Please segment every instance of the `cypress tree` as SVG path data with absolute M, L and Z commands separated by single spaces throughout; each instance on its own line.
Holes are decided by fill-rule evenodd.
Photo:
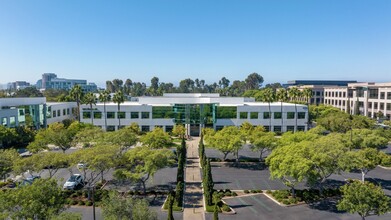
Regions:
M 211 169 L 210 160 L 206 160 L 205 168 L 204 185 L 204 189 L 205 199 L 208 206 L 212 205 L 213 201 L 213 190 L 214 184 L 212 176 Z
M 182 207 L 184 188 L 184 183 L 182 182 L 178 182 L 176 187 L 175 200 L 176 203 L 178 207 Z
M 174 198 L 175 192 L 171 191 L 168 196 L 168 213 L 167 220 L 174 220 L 173 215 L 173 210 Z

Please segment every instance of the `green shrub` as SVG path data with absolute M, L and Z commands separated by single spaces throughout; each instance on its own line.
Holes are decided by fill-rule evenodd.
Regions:
M 73 200 L 70 202 L 70 205 L 76 205 L 77 203 L 77 201 Z
M 87 206 L 92 206 L 94 204 L 90 201 L 88 201 L 84 204 Z
M 287 199 L 289 197 L 290 193 L 288 190 L 277 190 L 273 192 L 272 193 L 273 197 L 274 197 L 279 201 L 283 199 Z
M 237 196 L 237 193 L 236 192 L 232 192 L 231 195 L 232 196 Z
M 83 194 L 83 192 L 82 191 L 78 191 L 76 192 L 77 196 L 82 196 Z
M 296 204 L 297 202 L 298 201 L 294 198 L 289 198 L 288 200 L 289 204 Z
M 226 192 L 225 191 L 224 196 L 231 196 L 233 194 L 230 192 Z
M 79 200 L 78 205 L 83 206 L 81 205 L 85 205 L 85 202 L 84 201 L 80 201 Z
M 251 190 L 251 193 L 257 193 L 257 190 Z
M 226 204 L 223 204 L 222 206 L 222 210 L 225 212 L 230 212 L 231 211 L 230 207 Z
M 266 193 L 268 194 L 272 194 L 272 191 L 271 190 L 267 190 Z
M 249 193 L 249 190 L 244 190 L 244 193 L 247 194 Z
M 263 193 L 263 190 L 259 189 L 258 188 L 257 193 Z
M 7 185 L 9 183 L 5 182 L 0 182 L 0 188 L 1 188 Z
M 231 193 L 231 190 L 229 189 L 225 189 L 225 191 L 223 192 L 227 193 L 227 192 Z
M 69 197 L 74 198 L 75 198 L 79 196 L 78 193 L 74 193 Z
M 290 205 L 290 201 L 286 199 L 285 199 L 281 201 L 283 202 L 282 203 L 285 205 Z

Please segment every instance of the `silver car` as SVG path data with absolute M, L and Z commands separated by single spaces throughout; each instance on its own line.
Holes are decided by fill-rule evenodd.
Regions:
M 72 189 L 72 190 L 77 188 L 77 187 L 85 185 L 84 184 L 84 180 L 82 175 L 80 174 L 73 174 L 64 184 L 63 189 Z

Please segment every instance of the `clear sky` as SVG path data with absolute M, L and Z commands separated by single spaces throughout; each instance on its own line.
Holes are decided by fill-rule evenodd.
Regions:
M 0 84 L 23 79 L 35 83 L 44 72 L 54 72 L 60 77 L 86 79 L 103 86 L 105 81 L 117 78 L 148 82 L 154 76 L 160 77 L 160 81 L 177 83 L 184 78 L 205 79 L 207 83 L 218 81 L 223 75 L 231 80 L 243 79 L 252 72 L 256 72 L 263 76 L 266 83 L 275 82 L 284 82 L 295 79 L 351 79 L 380 82 L 391 81 L 391 0 L 307 0 L 204 0 L 146 0 L 128 1 L 110 0 L 105 1 L 89 0 L 0 0 Z

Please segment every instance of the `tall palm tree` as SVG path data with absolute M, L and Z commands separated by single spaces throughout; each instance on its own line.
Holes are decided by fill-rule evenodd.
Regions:
M 297 87 L 293 87 L 288 90 L 288 93 L 290 100 L 294 102 L 295 106 L 295 132 L 297 129 L 297 105 L 296 101 L 297 103 L 297 98 L 299 98 L 301 96 L 300 91 Z
M 83 93 L 82 89 L 80 85 L 76 84 L 77 85 L 73 86 L 70 92 L 70 96 L 77 102 L 77 118 L 80 123 L 80 104 L 82 97 Z
M 313 95 L 312 89 L 308 88 L 305 88 L 302 92 L 302 96 L 306 99 L 307 106 L 307 110 L 309 113 L 309 107 L 310 101 Z M 309 115 L 308 113 L 307 123 L 308 127 L 310 123 Z
M 86 94 L 83 99 L 83 103 L 86 104 L 90 105 L 90 110 L 91 124 L 93 124 L 93 117 L 94 119 L 92 105 L 96 105 L 96 98 L 94 94 L 90 92 Z
M 105 126 L 105 130 L 107 130 L 107 117 L 106 106 L 106 102 L 110 101 L 111 98 L 109 92 L 107 90 L 103 90 L 105 91 L 99 93 L 99 101 L 102 102 L 103 102 L 104 106 L 104 114 Z
M 281 107 L 281 127 L 283 130 L 284 125 L 283 114 L 283 102 L 286 102 L 288 99 L 288 94 L 286 89 L 282 88 L 281 88 L 277 90 L 276 95 L 276 100 L 280 101 Z
M 117 118 L 118 116 L 119 124 L 118 128 L 120 128 L 121 124 L 120 121 L 120 117 L 118 113 L 120 112 L 120 104 L 124 102 L 125 101 L 125 97 L 122 91 L 120 91 L 122 90 L 118 91 L 114 94 L 113 98 L 113 102 L 116 103 L 117 103 L 118 107 Z
M 261 101 L 268 102 L 269 114 L 269 131 L 271 131 L 272 125 L 272 120 L 271 107 L 270 105 L 275 99 L 274 91 L 270 88 L 266 88 L 260 91 L 259 90 L 259 95 L 258 95 Z

